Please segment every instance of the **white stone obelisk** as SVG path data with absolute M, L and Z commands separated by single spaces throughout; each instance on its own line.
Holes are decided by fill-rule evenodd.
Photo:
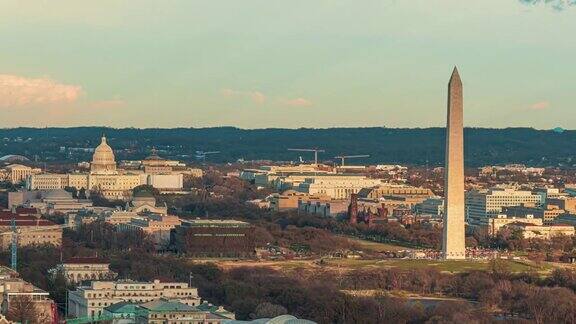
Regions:
M 465 209 L 464 190 L 463 120 L 463 90 L 462 83 L 457 68 L 455 67 L 451 76 L 448 87 L 447 121 L 446 134 L 445 182 L 444 192 L 445 194 L 445 207 L 443 223 L 443 233 L 442 256 L 445 259 L 465 259 L 465 222 L 464 213 Z

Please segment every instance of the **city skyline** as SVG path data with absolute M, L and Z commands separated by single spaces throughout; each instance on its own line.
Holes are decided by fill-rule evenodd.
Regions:
M 3 0 L 0 13 L 3 24 L 0 34 L 6 45 L 0 55 L 0 127 L 101 125 L 115 127 L 197 127 L 234 126 L 242 128 L 356 127 L 361 126 L 416 127 L 442 127 L 444 119 L 442 90 L 446 71 L 456 65 L 466 76 L 470 91 L 467 96 L 467 112 L 464 122 L 466 127 L 532 127 L 540 129 L 559 127 L 570 129 L 576 118 L 571 114 L 570 81 L 574 72 L 571 55 L 576 45 L 566 32 L 576 28 L 576 9 L 566 1 L 493 0 L 468 2 L 444 0 L 428 6 L 420 1 L 391 1 L 345 2 L 336 5 L 326 2 L 292 2 L 284 4 L 255 1 L 240 4 L 197 1 L 174 1 L 167 4 L 105 1 L 94 4 L 79 4 L 69 1 L 50 2 L 42 5 Z

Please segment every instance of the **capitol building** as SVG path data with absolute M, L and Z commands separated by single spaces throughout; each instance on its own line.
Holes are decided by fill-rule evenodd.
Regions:
M 46 190 L 63 189 L 67 187 L 73 187 L 79 190 L 83 189 L 87 191 L 96 192 L 108 199 L 126 199 L 130 198 L 132 189 L 140 185 L 150 185 L 161 191 L 167 191 L 174 192 L 181 191 L 183 186 L 183 173 L 172 170 L 168 161 L 162 159 L 154 154 L 154 160 L 157 165 L 167 164 L 164 168 L 137 170 L 126 170 L 118 169 L 116 164 L 114 152 L 108 144 L 105 136 L 103 136 L 100 145 L 95 149 L 92 160 L 90 164 L 90 173 L 84 173 L 54 174 L 48 173 L 35 174 L 28 176 L 26 183 L 28 190 Z

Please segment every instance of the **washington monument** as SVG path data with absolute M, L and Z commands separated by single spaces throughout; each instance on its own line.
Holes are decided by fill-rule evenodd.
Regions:
M 443 224 L 443 234 L 442 255 L 444 259 L 465 259 L 464 206 L 464 168 L 463 145 L 463 86 L 456 66 L 452 73 L 448 86 L 447 122 L 446 133 L 445 181 L 444 192 L 445 190 L 445 210 Z

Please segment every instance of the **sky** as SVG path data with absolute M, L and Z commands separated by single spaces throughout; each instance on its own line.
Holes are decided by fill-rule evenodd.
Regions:
M 465 125 L 472 127 L 494 127 L 575 128 L 576 68 L 576 0 L 241 0 L 107 0 L 89 1 L 67 0 L 0 0 L 0 127 L 38 126 L 186 127 L 236 126 L 241 128 L 358 127 L 435 127 L 445 125 L 447 81 L 454 66 L 458 66 L 464 85 Z

